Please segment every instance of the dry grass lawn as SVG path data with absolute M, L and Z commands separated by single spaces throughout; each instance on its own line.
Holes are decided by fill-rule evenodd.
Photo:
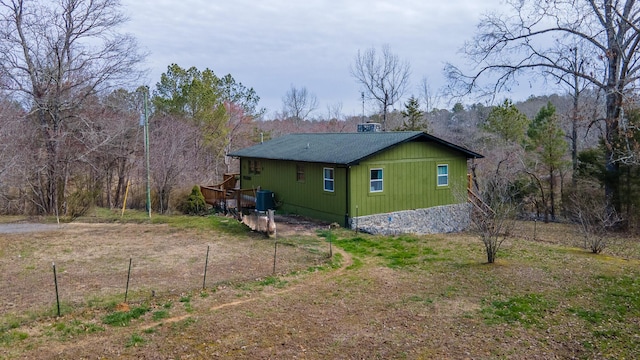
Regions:
M 73 223 L 34 233 L 0 234 L 0 310 L 0 358 L 69 359 L 208 359 L 212 358 L 281 359 L 555 359 L 631 359 L 640 357 L 640 253 L 636 238 L 616 239 L 603 255 L 593 255 L 580 248 L 581 240 L 568 224 L 521 224 L 516 236 L 504 243 L 496 264 L 486 265 L 482 244 L 473 234 L 385 237 L 365 235 L 304 222 L 280 223 L 275 276 L 273 272 L 274 240 L 222 223 L 233 220 L 216 218 L 194 227 L 171 224 Z M 51 262 L 56 262 L 63 316 L 57 315 Z M 127 304 L 123 300 L 130 257 L 132 268 Z M 210 249 L 206 287 L 202 290 L 207 245 Z M 329 239 L 335 256 L 329 258 Z

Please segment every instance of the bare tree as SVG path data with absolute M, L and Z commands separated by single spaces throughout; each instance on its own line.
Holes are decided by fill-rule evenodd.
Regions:
M 427 77 L 423 77 L 419 85 L 419 92 L 421 100 L 424 105 L 423 109 L 426 115 L 427 114 L 434 110 L 439 100 L 439 95 L 432 90 L 429 79 Z
M 382 125 L 385 129 L 387 118 L 388 108 L 400 100 L 409 84 L 409 78 L 411 73 L 409 63 L 405 61 L 400 61 L 397 55 L 392 53 L 388 45 L 382 46 L 382 52 L 379 56 L 374 47 L 368 49 L 363 52 L 358 51 L 350 71 L 355 80 L 365 88 L 365 94 L 369 100 L 377 102 L 380 107 L 382 114 Z
M 32 135 L 33 127 L 25 123 L 24 112 L 18 104 L 2 99 L 0 102 L 0 214 L 12 214 L 24 212 L 24 202 L 20 201 L 23 181 L 22 176 L 22 169 L 29 167 L 30 164 L 26 162 L 29 157 L 29 135 Z
M 342 102 L 339 102 L 331 105 L 327 105 L 327 120 L 331 122 L 332 121 L 339 121 L 344 119 L 343 110 L 343 106 Z
M 494 263 L 497 257 L 497 253 L 503 243 L 512 233 L 516 224 L 516 218 L 520 204 L 513 201 L 517 196 L 509 191 L 513 189 L 503 177 L 499 175 L 499 167 L 494 176 L 488 180 L 480 191 L 479 195 L 472 192 L 469 193 L 472 204 L 471 219 L 473 230 L 477 233 L 484 245 L 488 263 Z
M 29 117 L 40 127 L 40 138 L 33 141 L 40 141 L 45 154 L 38 182 L 32 182 L 37 193 L 38 207 L 45 213 L 57 213 L 65 196 L 65 188 L 70 175 L 67 166 L 74 161 L 73 151 L 65 152 L 69 133 L 67 123 L 76 117 L 85 100 L 100 91 L 137 79 L 136 67 L 144 57 L 138 51 L 136 42 L 131 36 L 118 33 L 117 28 L 127 20 L 120 11 L 119 0 L 0 0 L 0 72 L 5 77 L 1 87 L 14 93 L 25 109 L 29 111 Z
M 578 163 L 578 129 L 581 118 L 581 101 L 583 93 L 588 89 L 589 83 L 584 79 L 576 75 L 580 72 L 584 72 L 584 68 L 588 66 L 590 59 L 584 55 L 576 45 L 570 49 L 570 54 L 564 62 L 568 63 L 568 68 L 575 70 L 571 73 L 563 72 L 549 71 L 552 77 L 557 78 L 558 82 L 570 90 L 570 94 L 572 99 L 572 108 L 570 116 L 571 120 L 571 127 L 570 132 L 567 137 L 569 138 L 571 147 L 572 169 L 574 173 L 577 171 Z M 573 180 L 573 185 L 576 186 L 576 179 L 574 175 Z
M 5 174 L 9 173 L 16 164 L 18 160 L 19 150 L 11 139 L 20 133 L 20 122 L 23 118 L 23 113 L 17 104 L 13 104 L 5 101 L 0 101 L 0 184 L 2 184 L 2 178 Z
M 99 100 L 99 104 L 95 104 L 91 108 L 92 112 L 83 115 L 88 119 L 93 118 L 92 126 L 87 126 L 82 141 L 88 149 L 94 149 L 81 159 L 96 176 L 94 185 L 96 192 L 98 206 L 119 207 L 126 190 L 127 183 L 131 178 L 131 173 L 137 157 L 142 157 L 143 145 L 143 130 L 139 121 L 143 106 L 143 97 L 138 93 L 120 89 Z
M 283 103 L 283 114 L 287 117 L 292 118 L 297 123 L 308 120 L 309 115 L 318 108 L 318 101 L 316 96 L 308 92 L 307 87 L 297 88 L 292 84 L 291 87 L 282 99 Z
M 605 182 L 605 192 L 616 204 L 619 194 L 617 175 L 620 162 L 638 162 L 636 155 L 624 152 L 625 146 L 617 146 L 626 139 L 621 130 L 623 119 L 623 107 L 636 86 L 640 73 L 640 69 L 637 65 L 640 60 L 640 4 L 633 0 L 610 1 L 586 0 L 571 1 L 559 0 L 544 1 L 528 0 L 517 1 L 509 0 L 508 4 L 514 11 L 510 14 L 491 14 L 484 17 L 479 24 L 478 32 L 474 39 L 465 45 L 464 51 L 476 66 L 473 74 L 467 75 L 451 64 L 446 68 L 454 87 L 461 85 L 465 92 L 478 88 L 482 80 L 489 78 L 491 85 L 487 90 L 491 94 L 507 89 L 517 77 L 530 71 L 551 72 L 579 78 L 605 94 L 604 118 L 605 126 L 604 141 L 607 149 L 605 167 L 611 181 Z M 567 56 L 577 45 L 583 54 L 589 54 L 590 59 L 576 66 L 575 57 Z
M 232 172 L 232 160 L 228 155 L 231 151 L 252 145 L 251 138 L 253 134 L 253 116 L 245 112 L 243 107 L 231 102 L 227 102 L 225 105 L 226 112 L 228 116 L 226 138 L 224 149 L 224 156 L 225 170 L 227 173 Z M 240 166 L 237 163 L 235 165 Z
M 197 160 L 200 149 L 194 140 L 200 136 L 200 129 L 192 122 L 170 116 L 155 116 L 150 126 L 150 160 L 151 176 L 153 180 L 153 186 L 156 192 L 157 201 L 156 208 L 161 214 L 169 210 L 171 193 L 178 184 L 187 182 L 190 173 L 189 169 L 193 168 L 193 162 Z
M 570 215 L 577 224 L 584 239 L 584 247 L 592 252 L 596 254 L 601 253 L 606 248 L 610 232 L 622 222 L 622 218 L 609 203 L 604 196 L 598 196 L 594 190 L 597 186 L 588 184 L 570 195 L 568 208 Z

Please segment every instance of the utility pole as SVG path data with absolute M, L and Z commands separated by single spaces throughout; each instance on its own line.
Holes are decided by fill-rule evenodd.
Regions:
M 144 143 L 145 149 L 146 171 L 146 205 L 148 213 L 149 218 L 151 218 L 151 214 L 150 175 L 150 167 L 149 144 L 149 130 L 148 107 L 147 100 L 148 96 L 148 92 L 146 86 L 143 91 L 144 101 Z
M 364 123 L 365 113 L 365 96 L 364 92 L 361 92 L 362 106 L 362 119 L 361 123 Z

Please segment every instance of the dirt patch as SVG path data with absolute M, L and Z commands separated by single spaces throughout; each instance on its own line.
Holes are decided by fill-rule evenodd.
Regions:
M 292 215 L 276 215 L 274 219 L 277 227 L 277 231 L 280 236 L 286 237 L 294 235 L 316 235 L 317 230 L 322 229 L 328 229 L 330 225 L 329 223 L 304 217 Z
M 152 294 L 157 296 L 186 293 L 202 287 L 204 281 L 207 288 L 219 284 L 263 278 L 274 274 L 274 242 L 256 233 L 249 236 L 236 237 L 222 233 L 170 228 L 166 225 L 124 224 L 89 224 L 73 223 L 60 227 L 55 226 L 35 232 L 4 234 L 0 237 L 0 270 L 3 274 L 2 291 L 0 295 L 0 312 L 13 311 L 19 312 L 50 307 L 55 301 L 53 267 L 55 263 L 61 301 L 71 304 L 82 304 L 94 298 L 114 297 L 120 295 L 124 298 L 130 260 L 132 265 L 129 286 L 129 302 L 147 298 Z M 320 249 L 315 253 L 293 246 L 280 245 L 277 250 L 276 273 L 283 274 L 321 264 L 326 260 L 326 249 Z M 206 280 L 203 275 L 208 250 L 209 249 Z M 297 232 L 296 228 L 286 231 Z
M 354 241 L 367 240 L 371 251 L 348 254 L 333 248 L 344 260 L 339 268 L 330 268 L 327 262 L 328 243 L 314 234 L 328 225 L 296 217 L 286 221 L 281 218 L 276 277 L 272 272 L 275 241 L 256 233 L 233 235 L 213 231 L 176 229 L 165 225 L 79 224 L 44 233 L 0 235 L 0 270 L 11 275 L 0 280 L 0 285 L 23 297 L 30 293 L 39 303 L 30 307 L 1 293 L 0 304 L 13 300 L 15 307 L 2 309 L 2 314 L 36 314 L 35 320 L 27 318 L 13 329 L 4 323 L 0 357 L 49 359 L 84 358 L 161 359 L 267 359 L 271 358 L 326 359 L 423 358 L 452 359 L 539 359 L 602 358 L 588 324 L 567 309 L 586 308 L 598 302 L 586 280 L 605 274 L 612 277 L 639 273 L 640 264 L 631 260 L 622 262 L 567 250 L 560 246 L 538 241 L 510 240 L 495 265 L 486 265 L 480 240 L 466 233 L 392 239 L 361 234 Z M 542 325 L 528 327 L 508 322 L 486 324 L 482 311 L 496 300 L 522 299 L 523 294 L 534 294 L 548 301 L 549 309 L 537 315 Z M 142 307 L 149 310 L 125 326 L 105 325 L 101 319 L 117 310 L 123 296 L 129 258 L 134 258 L 128 305 L 131 312 Z M 51 258 L 55 259 L 61 275 L 62 300 L 76 308 L 60 317 L 50 314 L 53 302 Z M 386 241 L 395 243 L 400 256 L 408 245 L 422 260 L 403 267 L 389 267 Z M 209 246 L 211 254 L 206 290 L 201 292 L 205 247 Z M 113 299 L 113 307 L 90 306 L 87 292 L 97 299 Z M 637 358 L 638 352 L 610 352 L 612 358 Z M 351 231 L 335 230 L 340 239 L 352 237 Z M 629 319 L 627 326 L 637 330 L 638 316 Z M 30 287 L 13 284 L 29 280 Z M 49 315 L 34 311 L 45 307 Z

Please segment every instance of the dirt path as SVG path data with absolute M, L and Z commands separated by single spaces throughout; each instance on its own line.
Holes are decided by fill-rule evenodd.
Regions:
M 344 273 L 349 266 L 353 264 L 353 260 L 350 254 L 339 248 L 333 247 L 333 252 L 341 254 L 343 260 L 340 268 L 328 272 L 322 271 L 307 275 L 298 283 L 284 289 L 267 290 L 258 292 L 251 297 L 239 300 L 222 303 L 208 308 L 209 311 L 215 311 L 223 309 L 232 308 L 262 300 L 274 298 L 282 295 L 299 291 L 302 293 L 322 283 L 340 276 Z M 201 316 L 198 312 L 191 314 L 185 314 L 164 319 L 150 323 L 142 323 L 129 326 L 127 332 L 140 333 L 159 327 L 166 325 L 170 325 Z M 56 354 L 65 354 L 79 348 L 100 348 L 100 343 L 104 341 L 101 337 L 89 337 L 75 342 L 57 343 L 51 349 Z
M 247 304 L 255 304 L 248 307 L 258 307 L 263 305 L 256 305 L 268 300 L 285 301 L 286 297 L 280 298 L 286 294 L 302 294 L 315 291 L 314 289 L 331 280 L 340 277 L 353 262 L 352 256 L 341 249 L 333 246 L 333 253 L 341 255 L 342 260 L 339 268 L 309 273 L 304 271 L 298 275 L 287 275 L 281 278 L 284 288 L 268 286 L 255 290 L 237 290 L 231 286 L 223 285 L 215 291 L 217 295 L 206 297 L 194 297 L 192 305 L 196 310 L 192 313 L 185 313 L 181 306 L 172 317 L 159 320 L 151 320 L 151 316 L 145 320 L 134 322 L 125 328 L 111 328 L 102 336 L 94 336 L 77 339 L 71 342 L 55 342 L 49 345 L 42 358 L 58 358 L 64 354 L 84 353 L 84 349 L 95 349 L 100 353 L 106 354 L 114 351 L 118 352 L 123 351 L 114 346 L 113 338 L 129 338 L 131 333 L 139 334 L 163 330 L 186 321 L 196 321 L 209 313 L 222 311 L 222 316 L 232 316 L 236 309 Z M 329 225 L 295 217 L 281 217 L 278 221 L 278 237 L 285 238 L 300 236 L 316 236 L 317 230 Z M 114 225 L 117 235 L 110 231 L 109 237 L 120 238 L 121 232 L 131 235 L 133 231 L 144 232 L 152 228 L 125 227 Z M 158 239 L 149 245 L 155 246 L 168 242 L 176 242 L 175 238 L 169 237 L 165 239 Z M 251 240 L 251 247 L 264 245 L 261 241 Z M 282 251 L 286 252 L 297 251 L 292 247 L 283 247 Z M 179 231 L 180 238 L 185 237 L 185 232 Z M 172 300 L 158 298 L 158 301 L 168 302 Z M 162 307 L 159 303 L 151 306 Z M 83 229 L 88 226 L 83 225 L 78 226 Z M 187 237 L 196 236 L 190 233 Z M 126 307 L 120 311 L 128 311 Z M 94 236 L 96 231 L 91 231 Z M 125 245 L 118 243 L 120 247 Z
M 261 291 L 258 296 L 240 300 L 225 303 L 214 306 L 209 309 L 211 311 L 219 310 L 225 308 L 238 306 L 264 299 L 273 297 L 288 293 L 313 287 L 320 283 L 337 277 L 344 273 L 347 268 L 352 265 L 353 260 L 350 254 L 339 248 L 333 247 L 334 252 L 341 254 L 343 260 L 340 268 L 334 270 L 328 273 L 324 272 L 318 272 L 310 276 L 300 283 L 287 288 L 269 292 Z M 140 330 L 146 330 L 167 323 L 173 323 L 185 320 L 191 318 L 192 314 L 178 316 L 164 319 L 160 321 L 149 324 L 145 324 L 139 327 Z

